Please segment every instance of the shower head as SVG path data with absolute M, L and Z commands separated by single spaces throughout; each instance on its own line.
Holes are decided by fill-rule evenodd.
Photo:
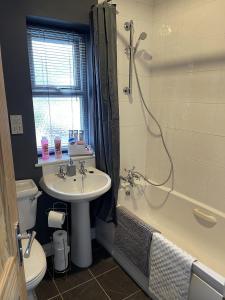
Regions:
M 140 35 L 134 48 L 134 55 L 136 53 L 139 46 L 141 40 L 145 40 L 147 37 L 147 33 L 146 32 L 142 32 Z

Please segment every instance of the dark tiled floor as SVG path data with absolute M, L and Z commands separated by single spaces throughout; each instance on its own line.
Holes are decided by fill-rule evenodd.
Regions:
M 113 270 L 98 277 L 98 280 L 106 292 L 110 299 L 115 300 L 120 300 L 125 298 L 137 291 L 139 290 L 139 288 L 129 276 L 120 268 L 117 268 Z
M 122 269 L 108 253 L 105 249 L 101 247 L 98 243 L 94 242 L 93 245 L 93 265 L 87 269 L 81 269 L 72 265 L 71 271 L 66 275 L 53 275 L 51 259 L 48 260 L 48 269 L 44 278 L 37 288 L 36 292 L 39 300 L 96 300 L 108 300 L 106 299 L 119 300 L 125 299 L 134 300 L 146 300 L 150 298 L 144 294 L 136 284 Z

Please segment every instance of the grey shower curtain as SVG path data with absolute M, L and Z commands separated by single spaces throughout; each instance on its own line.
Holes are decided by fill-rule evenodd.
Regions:
M 111 190 L 93 203 L 94 215 L 107 222 L 116 222 L 116 206 L 118 194 L 120 162 L 119 135 L 119 112 L 118 97 L 117 74 L 117 50 L 116 37 L 117 33 L 116 28 L 116 6 L 104 3 L 92 7 L 90 15 L 91 25 L 92 50 L 93 68 L 93 126 L 96 161 L 96 167 L 105 172 L 111 177 L 112 183 Z

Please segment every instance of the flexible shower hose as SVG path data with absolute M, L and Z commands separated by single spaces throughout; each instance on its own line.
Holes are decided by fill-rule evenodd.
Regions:
M 171 177 L 171 191 L 173 190 L 174 184 L 174 167 L 172 158 L 168 149 L 164 138 L 163 133 L 161 126 L 156 118 L 153 114 L 150 109 L 147 105 L 143 95 L 140 83 L 139 76 L 137 70 L 135 59 L 135 55 L 134 53 L 133 62 L 135 74 L 136 79 L 138 88 L 142 103 L 143 103 L 144 107 L 149 115 L 155 123 L 157 126 L 159 130 L 159 136 L 161 137 L 162 143 L 169 160 L 170 164 L 170 170 L 167 178 L 162 182 L 157 184 L 148 179 L 147 177 L 137 171 L 133 172 L 135 173 L 143 178 L 145 181 L 154 186 L 162 186 L 166 184 L 170 179 Z

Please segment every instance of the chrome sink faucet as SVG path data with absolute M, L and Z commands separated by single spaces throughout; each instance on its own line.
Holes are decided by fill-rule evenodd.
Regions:
M 59 171 L 56 175 L 60 178 L 65 179 L 66 173 L 64 170 L 63 166 L 61 165 L 60 164 Z
M 81 175 L 86 175 L 87 169 L 85 169 L 85 161 L 79 161 L 80 165 L 79 172 Z

